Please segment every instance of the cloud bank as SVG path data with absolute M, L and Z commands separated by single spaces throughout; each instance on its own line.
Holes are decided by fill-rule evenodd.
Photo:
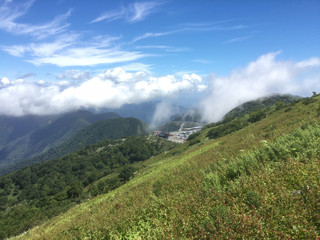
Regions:
M 245 102 L 276 93 L 283 94 L 287 93 L 296 94 L 302 96 L 307 96 L 311 95 L 312 91 L 320 91 L 320 58 L 312 58 L 302 61 L 297 62 L 291 61 L 280 61 L 275 59 L 281 52 L 274 52 L 260 56 L 256 61 L 249 63 L 246 67 L 234 70 L 229 76 L 220 77 L 213 74 L 208 77 L 208 94 L 200 104 L 203 114 L 204 120 L 208 122 L 215 122 L 221 120 L 224 115 L 235 107 Z
M 203 86 L 201 77 L 195 74 L 190 75 L 186 74 L 179 79 L 171 75 L 156 77 L 147 72 L 142 71 L 132 72 L 128 72 L 121 68 L 114 68 L 80 83 L 77 81 L 64 81 L 55 83 L 35 82 L 27 82 L 22 79 L 12 81 L 5 77 L 1 79 L 0 84 L 0 114 L 9 115 L 20 116 L 28 114 L 53 114 L 70 111 L 82 108 L 118 108 L 125 104 L 139 103 L 156 99 L 170 98 L 184 91 L 196 91 Z M 65 73 L 66 76 L 72 76 L 78 73 L 80 78 L 83 76 L 81 72 L 70 71 Z

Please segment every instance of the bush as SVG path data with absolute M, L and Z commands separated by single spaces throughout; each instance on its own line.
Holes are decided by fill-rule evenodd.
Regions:
M 121 170 L 119 174 L 119 178 L 123 181 L 126 182 L 130 180 L 130 178 L 134 176 L 135 168 L 130 165 L 125 165 Z
M 188 137 L 188 141 L 194 140 L 194 139 L 200 135 L 200 131 L 199 131 L 197 132 L 196 132 L 192 134 Z
M 260 202 L 261 200 L 259 195 L 254 191 L 249 191 L 246 193 L 246 197 L 245 202 L 249 207 L 253 207 L 258 208 L 260 206 Z
M 248 125 L 248 122 L 245 120 L 240 119 L 236 119 L 232 121 L 218 126 L 208 131 L 207 136 L 208 138 L 213 139 L 221 137 L 229 134 L 239 130 Z
M 252 123 L 259 121 L 266 117 L 266 112 L 264 110 L 260 110 L 260 109 L 256 111 L 255 111 L 251 113 L 250 113 L 248 121 Z
M 199 139 L 194 139 L 190 141 L 189 142 L 189 146 L 191 146 L 201 142 L 201 140 Z

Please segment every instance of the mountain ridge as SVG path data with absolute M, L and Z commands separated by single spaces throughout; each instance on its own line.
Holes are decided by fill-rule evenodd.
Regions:
M 0 116 L 1 128 L 0 130 L 5 133 L 0 138 L 0 142 L 2 142 L 2 146 L 0 149 L 0 169 L 2 169 L 8 165 L 19 163 L 19 162 L 41 153 L 64 142 L 65 141 L 83 128 L 99 120 L 117 118 L 122 117 L 115 113 L 110 113 L 94 114 L 88 111 L 81 110 L 74 112 L 70 112 L 65 114 L 42 116 L 37 116 L 33 115 L 21 117 L 16 117 Z

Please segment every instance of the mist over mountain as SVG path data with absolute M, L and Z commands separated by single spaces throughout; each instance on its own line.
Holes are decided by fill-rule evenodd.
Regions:
M 144 122 L 152 125 L 174 118 L 174 116 L 179 115 L 187 111 L 187 108 L 171 103 L 166 102 L 158 100 L 159 101 L 154 101 L 137 104 L 126 104 L 119 108 L 110 108 L 100 109 L 99 112 L 114 112 L 124 117 L 131 117 L 139 119 Z

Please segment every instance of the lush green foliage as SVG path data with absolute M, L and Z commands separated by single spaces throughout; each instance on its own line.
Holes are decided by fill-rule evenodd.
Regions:
M 129 137 L 124 141 L 120 140 L 103 142 L 83 149 L 73 154 L 67 155 L 60 159 L 49 161 L 19 170 L 0 178 L 0 208 L 1 212 L 0 223 L 0 237 L 3 238 L 28 229 L 44 219 L 49 218 L 62 212 L 83 200 L 111 190 L 119 186 L 130 179 L 133 175 L 135 168 L 131 165 L 137 162 L 145 160 L 168 149 L 172 148 L 174 144 L 159 138 L 149 138 L 142 136 L 140 137 Z

